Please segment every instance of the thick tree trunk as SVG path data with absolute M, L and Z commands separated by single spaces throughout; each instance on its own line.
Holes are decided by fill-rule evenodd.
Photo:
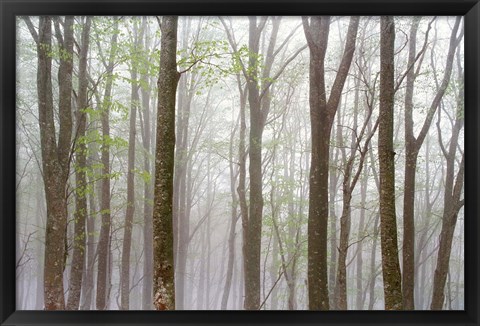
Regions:
M 385 310 L 402 310 L 403 306 L 400 269 L 398 253 L 396 216 L 395 211 L 395 180 L 393 138 L 394 116 L 394 52 L 395 30 L 393 17 L 384 15 L 381 19 L 381 45 L 380 92 L 380 120 L 378 144 L 380 171 L 380 216 L 382 263 L 385 303 Z
M 79 86 L 77 102 L 77 128 L 75 153 L 76 159 L 75 173 L 76 177 L 75 208 L 74 238 L 72 260 L 70 272 L 70 281 L 69 292 L 66 310 L 79 310 L 82 282 L 82 277 L 84 273 L 86 240 L 85 227 L 87 212 L 87 196 L 86 189 L 87 185 L 86 172 L 86 166 L 87 147 L 84 139 L 86 132 L 86 114 L 84 110 L 88 107 L 87 98 L 87 88 L 88 84 L 87 77 L 87 57 L 89 45 L 89 34 L 91 22 L 91 18 L 87 16 L 83 27 L 79 63 Z
M 309 210 L 308 225 L 308 278 L 309 310 L 329 310 L 327 263 L 328 196 L 329 156 L 329 145 L 333 122 L 353 56 L 359 21 L 359 17 L 351 17 L 343 56 L 327 102 L 324 66 L 329 34 L 330 16 L 316 16 L 310 18 L 310 22 L 305 16 L 303 20 L 305 34 L 310 51 L 310 93 L 309 97 L 311 129 L 312 153 L 310 171 Z
M 172 219 L 174 158 L 175 152 L 175 109 L 176 91 L 179 78 L 179 74 L 176 68 L 177 30 L 178 16 L 164 16 L 161 23 L 161 41 L 160 70 L 158 82 L 158 107 L 155 164 L 154 205 L 153 212 L 154 240 L 154 305 L 157 310 L 175 310 L 175 302 L 174 263 L 173 240 L 173 226 Z
M 65 243 L 65 233 L 67 222 L 66 184 L 69 173 L 69 163 L 72 129 L 71 105 L 72 87 L 73 55 L 73 17 L 66 17 L 64 24 L 64 36 L 56 35 L 60 42 L 60 48 L 65 54 L 60 60 L 58 76 L 59 88 L 59 130 L 58 145 L 56 139 L 51 75 L 52 71 L 52 59 L 50 54 L 52 43 L 52 18 L 42 15 L 39 19 L 39 29 L 37 39 L 38 66 L 37 73 L 37 84 L 40 136 L 45 193 L 47 206 L 47 218 L 45 240 L 44 278 L 44 302 L 46 310 L 61 310 L 65 308 L 64 287 L 63 283 L 64 257 L 65 250 L 63 245 L 58 245 Z M 59 28 L 57 34 L 61 33 Z

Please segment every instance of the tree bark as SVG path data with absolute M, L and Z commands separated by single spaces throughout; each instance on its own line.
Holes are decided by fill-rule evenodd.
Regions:
M 100 205 L 102 218 L 98 245 L 97 249 L 98 255 L 97 285 L 96 292 L 96 310 L 104 310 L 108 307 L 109 280 L 108 273 L 109 267 L 111 221 L 110 198 L 111 196 L 110 191 L 110 124 L 109 120 L 111 103 L 111 97 L 113 82 L 113 72 L 117 43 L 118 33 L 113 33 L 112 37 L 108 63 L 106 68 L 107 76 L 107 80 L 101 105 L 102 142 L 101 154 L 102 170 L 102 186 L 101 201 Z M 114 19 L 113 30 L 118 30 L 118 19 Z
M 263 207 L 264 202 L 262 192 L 262 138 L 264 126 L 264 118 L 261 107 L 261 101 L 258 83 L 258 76 L 257 57 L 259 53 L 259 44 L 262 27 L 257 26 L 257 17 L 249 17 L 249 49 L 250 53 L 248 69 L 249 73 L 246 77 L 248 88 L 248 99 L 250 110 L 249 158 L 249 167 L 250 185 L 249 202 L 250 200 L 247 234 L 245 247 L 245 265 L 247 268 L 245 271 L 245 310 L 255 310 L 259 309 L 260 303 L 260 268 L 261 246 L 261 238 Z
M 87 194 L 86 163 L 87 149 L 86 142 L 84 138 L 86 133 L 86 114 L 84 110 L 88 107 L 87 90 L 88 83 L 87 78 L 87 57 L 89 45 L 89 36 L 91 21 L 91 17 L 86 17 L 82 32 L 82 36 L 79 63 L 79 85 L 77 103 L 77 129 L 75 154 L 76 158 L 76 165 L 75 172 L 76 178 L 75 201 L 74 232 L 74 236 L 72 260 L 70 274 L 70 281 L 69 292 L 66 310 L 79 310 L 80 298 L 82 284 L 82 277 L 84 272 L 86 240 L 85 227 L 87 211 Z
M 380 171 L 380 218 L 382 262 L 385 304 L 385 310 L 402 310 L 403 306 L 400 269 L 399 263 L 397 237 L 397 229 L 395 209 L 395 180 L 393 138 L 394 118 L 394 52 L 395 32 L 393 16 L 381 16 L 381 42 L 380 46 L 381 52 L 380 59 L 381 63 L 380 72 L 380 124 L 379 129 L 378 144 Z
M 343 56 L 329 97 L 327 102 L 325 79 L 325 57 L 328 41 L 330 16 L 313 16 L 309 21 L 307 17 L 303 17 L 304 30 L 310 52 L 310 110 L 312 153 L 310 171 L 309 207 L 308 228 L 308 284 L 309 310 L 329 310 L 327 263 L 328 196 L 329 154 L 329 145 L 332 126 L 341 95 L 354 53 L 359 21 L 359 17 L 351 17 Z
M 160 68 L 158 83 L 158 108 L 155 165 L 154 202 L 153 215 L 154 237 L 154 305 L 157 310 L 175 310 L 175 303 L 174 261 L 172 212 L 173 198 L 173 181 L 175 146 L 175 108 L 176 92 L 179 76 L 176 66 L 177 32 L 178 16 L 164 16 L 160 26 L 162 32 L 161 39 Z
M 37 71 L 37 84 L 40 136 L 44 184 L 47 207 L 47 218 L 45 240 L 44 278 L 44 302 L 45 310 L 64 310 L 65 304 L 63 278 L 65 249 L 63 245 L 65 241 L 65 233 L 67 222 L 66 184 L 69 174 L 72 127 L 71 106 L 73 59 L 73 17 L 66 17 L 64 23 L 64 36 L 57 35 L 60 49 L 64 55 L 60 58 L 60 63 L 58 75 L 59 91 L 59 135 L 57 144 L 54 117 L 54 107 L 52 89 L 52 58 L 50 53 L 52 45 L 52 18 L 47 16 L 40 16 L 38 35 L 32 35 L 37 41 L 38 66 Z M 58 30 L 58 35 L 62 31 Z

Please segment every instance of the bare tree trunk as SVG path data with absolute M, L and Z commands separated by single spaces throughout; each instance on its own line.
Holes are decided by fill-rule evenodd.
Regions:
M 440 144 L 447 163 L 447 167 L 445 183 L 444 202 L 443 204 L 444 210 L 442 218 L 442 227 L 440 235 L 440 241 L 433 283 L 433 290 L 431 306 L 431 310 L 442 310 L 444 302 L 444 293 L 447 276 L 449 270 L 450 258 L 454 233 L 459 211 L 464 206 L 464 199 L 461 199 L 462 191 L 464 180 L 464 154 L 462 153 L 461 161 L 459 165 L 457 174 L 455 177 L 455 159 L 460 132 L 464 125 L 463 110 L 463 102 L 457 103 L 458 107 L 448 150 L 444 146 L 441 138 L 440 121 L 437 124 Z M 463 95 L 463 86 L 461 92 Z
M 127 197 L 122 251 L 120 284 L 121 286 L 121 310 L 129 310 L 130 288 L 130 262 L 133 221 L 135 206 L 135 182 L 134 184 L 135 170 L 136 126 L 136 119 L 137 107 L 140 105 L 139 92 L 140 87 L 138 79 L 138 63 L 132 60 L 131 65 L 131 108 L 130 115 L 129 138 L 127 170 Z M 133 44 L 135 48 L 140 48 L 142 43 L 144 29 L 139 30 L 136 20 L 133 26 Z
M 420 21 L 417 16 L 413 22 L 410 34 L 408 66 L 411 67 L 407 75 L 407 84 L 405 98 L 405 157 L 404 210 L 404 228 L 403 251 L 403 273 L 402 286 L 404 305 L 404 309 L 409 310 L 415 309 L 414 300 L 415 253 L 415 224 L 414 217 L 416 172 L 418 155 L 429 129 L 435 113 L 446 90 L 449 83 L 452 70 L 452 66 L 455 52 L 460 40 L 455 38 L 460 24 L 461 18 L 457 18 L 451 34 L 445 72 L 442 83 L 435 96 L 432 102 L 421 130 L 417 137 L 414 135 L 413 106 L 414 82 L 417 74 L 414 70 L 414 66 L 416 58 L 416 37 L 418 26 Z
M 369 169 L 364 169 L 364 174 L 362 178 L 360 188 L 361 186 L 360 218 L 358 231 L 358 235 L 357 242 L 358 240 L 357 249 L 358 253 L 357 257 L 356 272 L 356 287 L 357 291 L 355 304 L 356 310 L 363 310 L 364 302 L 363 275 L 363 237 L 365 230 L 365 223 L 366 201 L 367 189 L 368 175 L 367 170 Z
M 179 79 L 178 96 L 178 103 L 176 133 L 176 146 L 175 157 L 173 207 L 174 233 L 179 240 L 174 240 L 175 255 L 176 309 L 180 310 L 184 309 L 186 266 L 188 254 L 189 238 L 189 216 L 187 213 L 186 201 L 187 191 L 186 175 L 190 157 L 188 145 L 189 137 L 189 126 L 191 106 L 194 90 L 192 84 L 193 76 L 189 85 L 188 75 L 184 75 Z M 187 17 L 182 17 L 182 28 L 183 34 L 182 41 L 182 50 L 188 50 L 189 46 L 189 35 L 191 27 L 191 19 Z
M 400 267 L 399 263 L 397 237 L 397 229 L 395 209 L 395 179 L 393 141 L 394 111 L 394 52 L 395 30 L 393 17 L 389 16 L 381 16 L 381 41 L 380 100 L 380 120 L 378 144 L 380 171 L 380 219 L 382 259 L 385 305 L 385 310 L 402 310 L 403 308 Z
M 43 240 L 44 234 L 38 236 L 38 238 L 35 252 L 37 256 L 37 262 L 36 266 L 37 270 L 36 284 L 36 288 L 35 309 L 41 311 L 44 306 L 43 276 L 43 266 L 44 262 L 43 251 L 43 246 L 42 246 L 44 239 Z M 38 174 L 38 179 L 35 183 L 38 185 L 36 195 L 37 225 L 44 225 L 45 221 L 46 212 L 45 203 L 45 199 L 44 190 L 40 187 L 42 180 L 40 170 Z
M 99 192 L 96 192 L 93 187 L 92 191 L 89 196 L 89 215 L 86 222 L 86 231 L 87 237 L 84 275 L 82 289 L 82 299 L 81 310 L 90 310 L 92 307 L 94 288 L 94 267 L 96 258 L 95 251 L 95 220 L 98 215 L 98 207 L 95 199 Z M 89 178 L 89 182 L 92 184 L 96 183 L 93 178 Z M 90 159 L 86 163 L 90 165 L 93 163 L 89 163 Z
M 157 310 L 175 310 L 175 303 L 174 263 L 173 240 L 172 207 L 173 203 L 173 181 L 175 138 L 175 102 L 177 85 L 180 76 L 176 68 L 177 29 L 178 21 L 178 16 L 164 16 L 160 26 L 162 32 L 161 41 L 160 70 L 158 82 L 158 121 L 157 126 L 154 198 L 153 220 L 154 230 L 154 305 Z
M 234 138 L 236 134 L 235 132 L 238 126 L 238 119 L 230 138 L 229 155 L 230 191 L 232 200 L 231 209 L 231 217 L 228 241 L 228 256 L 227 269 L 224 289 L 221 304 L 221 310 L 226 310 L 230 293 L 232 281 L 235 256 L 235 248 L 236 226 L 239 218 L 238 209 L 238 201 L 235 189 L 239 170 L 234 168 Z
M 108 75 L 104 93 L 103 102 L 101 107 L 102 137 L 101 159 L 102 165 L 102 184 L 101 203 L 100 205 L 102 218 L 98 246 L 97 248 L 98 256 L 97 286 L 96 291 L 96 310 L 105 310 L 108 306 L 108 294 L 109 290 L 107 284 L 109 284 L 108 270 L 110 250 L 111 215 L 110 204 L 110 147 L 109 143 L 110 133 L 110 125 L 109 121 L 111 102 L 111 98 L 113 79 L 113 72 L 118 33 L 113 33 L 112 37 L 108 63 L 106 68 Z M 118 19 L 114 19 L 113 29 L 118 30 Z
M 378 119 L 371 131 L 370 129 L 368 135 L 365 134 L 373 111 L 373 106 L 369 106 L 360 132 L 352 136 L 350 156 L 346 162 L 343 175 L 344 177 L 342 185 L 343 197 L 343 203 L 342 214 L 340 219 L 341 225 L 339 251 L 336 282 L 335 293 L 336 301 L 336 309 L 347 310 L 347 257 L 349 246 L 349 239 L 351 224 L 351 205 L 352 195 L 363 169 L 365 158 L 369 148 L 370 141 L 375 133 L 378 126 Z M 354 130 L 357 130 L 357 114 L 359 97 L 359 93 L 355 91 L 354 118 Z M 358 149 L 360 152 L 359 162 L 355 172 L 353 166 L 356 159 L 356 153 Z M 363 146 L 359 143 L 366 137 Z M 355 87 L 358 91 L 359 84 Z
M 151 179 L 147 178 L 144 183 L 144 205 L 143 209 L 144 215 L 144 226 L 143 230 L 144 240 L 144 259 L 142 293 L 142 310 L 153 310 L 153 229 L 152 212 L 153 192 Z M 142 143 L 144 151 L 144 169 L 147 173 L 152 174 L 150 159 L 151 151 L 151 121 L 150 102 L 151 92 L 149 86 L 141 88 L 141 96 L 143 115 L 143 122 Z M 144 50 L 149 53 L 149 33 L 147 21 L 147 17 L 142 17 L 142 28 L 145 34 L 144 45 Z M 143 85 L 149 85 L 149 79 L 147 67 L 144 67 L 140 77 Z
M 250 55 L 249 64 L 249 73 L 247 81 L 248 87 L 248 99 L 250 110 L 249 160 L 250 191 L 249 196 L 250 201 L 247 234 L 247 239 L 245 249 L 245 266 L 247 267 L 245 271 L 245 310 L 255 310 L 259 309 L 260 303 L 260 268 L 261 246 L 261 238 L 263 207 L 262 180 L 262 138 L 264 126 L 264 118 L 261 108 L 261 101 L 257 78 L 258 74 L 257 59 L 254 55 Z M 249 29 L 249 50 L 255 54 L 259 54 L 259 41 L 262 27 L 257 26 L 257 17 L 249 17 L 250 26 Z
M 345 82 L 354 53 L 359 21 L 359 17 L 351 17 L 343 56 L 327 102 L 324 64 L 328 41 L 330 16 L 313 16 L 310 20 L 306 17 L 302 18 L 305 34 L 310 52 L 310 109 L 312 152 L 310 171 L 309 209 L 308 228 L 308 278 L 309 310 L 329 310 L 327 264 L 327 244 L 328 210 L 329 145 L 332 126 Z
M 84 139 L 86 132 L 86 114 L 84 110 L 88 107 L 87 90 L 88 83 L 87 78 L 87 57 L 89 45 L 89 36 L 91 21 L 91 17 L 86 17 L 82 32 L 82 36 L 79 63 L 79 85 L 77 103 L 77 129 L 75 153 L 76 159 L 76 163 L 75 172 L 76 176 L 75 213 L 74 236 L 72 260 L 70 274 L 70 281 L 69 292 L 66 309 L 69 310 L 79 310 L 82 282 L 82 277 L 84 272 L 86 239 L 85 226 L 87 211 L 87 197 L 86 189 L 87 185 L 86 170 L 86 166 L 87 147 Z
M 339 177 L 336 168 L 329 172 L 329 208 L 330 230 L 330 264 L 328 282 L 328 289 L 329 293 L 334 293 L 336 281 L 336 272 L 338 248 L 337 231 L 337 221 L 335 199 L 337 193 Z M 341 129 L 334 126 L 332 126 L 332 130 L 336 135 L 336 143 L 341 144 L 342 140 L 341 133 Z M 340 150 L 337 148 L 331 148 L 333 162 L 337 162 L 339 158 L 339 154 Z M 329 305 L 330 303 L 330 309 L 336 309 L 336 299 L 334 296 L 330 296 Z M 341 115 L 337 115 L 337 124 L 341 125 L 340 119 Z
M 63 26 L 64 35 L 62 36 L 58 17 L 56 23 L 56 34 L 60 49 L 65 55 L 60 58 L 60 64 L 58 73 L 59 93 L 59 131 L 58 144 L 55 130 L 54 107 L 52 89 L 52 58 L 50 54 L 52 43 L 52 18 L 47 16 L 40 16 L 38 34 L 35 30 L 29 18 L 25 20 L 37 44 L 38 65 L 37 72 L 37 86 L 40 135 L 45 194 L 47 206 L 47 218 L 45 240 L 44 279 L 44 304 L 46 310 L 63 310 L 65 305 L 63 277 L 65 253 L 64 245 L 58 245 L 65 243 L 65 235 L 67 220 L 66 184 L 69 176 L 72 124 L 71 110 L 72 92 L 73 48 L 74 39 L 73 34 L 73 16 L 66 17 Z

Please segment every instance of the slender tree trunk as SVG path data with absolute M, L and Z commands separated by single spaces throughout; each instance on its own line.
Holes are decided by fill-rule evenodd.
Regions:
M 417 16 L 413 22 L 410 34 L 408 67 L 412 67 L 407 74 L 407 83 L 405 99 L 405 154 L 404 209 L 404 228 L 403 251 L 403 279 L 402 279 L 404 303 L 404 309 L 411 310 L 415 309 L 414 300 L 415 253 L 415 223 L 414 218 L 415 196 L 415 185 L 418 154 L 424 141 L 430 127 L 433 117 L 448 86 L 450 79 L 455 51 L 459 41 L 456 37 L 460 22 L 460 17 L 457 18 L 451 34 L 445 72 L 442 83 L 435 96 L 432 102 L 421 130 L 416 139 L 414 135 L 413 108 L 414 83 L 416 76 L 414 68 L 416 53 L 416 37 L 418 26 L 420 20 Z
M 328 282 L 328 287 L 329 293 L 334 293 L 335 290 L 336 278 L 338 246 L 337 233 L 337 221 L 335 199 L 337 192 L 339 178 L 337 169 L 332 169 L 329 173 L 329 208 L 330 230 L 330 264 Z M 336 136 L 336 143 L 341 144 L 342 140 L 341 133 L 341 129 L 334 126 L 331 127 Z M 331 148 L 333 162 L 337 162 L 339 158 L 339 154 L 340 150 L 337 148 Z M 334 296 L 330 296 L 329 305 L 330 303 L 330 309 L 336 309 L 336 299 Z M 341 115 L 337 115 L 337 124 L 341 125 L 340 119 Z
M 249 70 L 250 74 L 247 79 L 248 89 L 248 99 L 250 110 L 249 158 L 249 168 L 250 184 L 249 203 L 250 201 L 246 244 L 245 249 L 245 266 L 247 267 L 245 271 L 245 310 L 255 310 L 259 309 L 260 301 L 260 269 L 261 247 L 261 238 L 263 207 L 262 180 L 262 138 L 264 126 L 264 118 L 261 108 L 261 101 L 257 78 L 258 74 L 257 59 L 255 55 L 251 55 L 249 61 Z M 249 29 L 249 50 L 255 54 L 259 54 L 259 41 L 261 28 L 257 26 L 257 17 L 249 17 L 250 26 Z
M 99 239 L 97 250 L 98 254 L 98 265 L 96 295 L 96 310 L 105 310 L 108 306 L 108 295 L 109 289 L 107 284 L 110 284 L 108 274 L 109 266 L 111 221 L 110 198 L 110 147 L 109 143 L 110 135 L 110 121 L 109 121 L 111 102 L 111 97 L 113 82 L 113 72 L 118 33 L 113 33 L 111 41 L 111 45 L 107 70 L 108 75 L 104 93 L 103 101 L 101 105 L 102 141 L 101 155 L 102 169 L 102 187 L 100 208 L 102 217 Z M 113 29 L 118 30 L 118 19 L 114 19 Z
M 361 181 L 361 186 L 360 219 L 359 224 L 357 242 L 358 240 L 357 249 L 358 253 L 357 257 L 356 272 L 356 290 L 357 288 L 355 304 L 356 310 L 363 310 L 364 302 L 363 275 L 363 243 L 362 238 L 364 234 L 365 230 L 365 220 L 366 204 L 367 186 L 368 178 L 367 169 L 364 169 L 364 174 Z
M 441 229 L 438 253 L 433 282 L 433 290 L 431 306 L 431 310 L 442 310 L 444 302 L 444 293 L 447 276 L 449 269 L 450 260 L 453 238 L 454 233 L 459 211 L 464 204 L 464 199 L 459 198 L 461 197 L 464 180 L 464 153 L 462 156 L 458 169 L 457 175 L 455 177 L 455 156 L 458 145 L 459 135 L 464 123 L 463 115 L 460 110 L 463 110 L 463 103 L 458 106 L 458 110 L 448 150 L 442 149 L 446 158 L 447 164 L 444 198 L 444 210 L 442 218 L 442 229 Z M 438 123 L 439 134 L 441 134 L 440 127 Z
M 153 195 L 151 178 L 146 178 L 144 184 L 144 205 L 143 209 L 144 215 L 144 226 L 143 230 L 144 240 L 144 257 L 142 293 L 142 310 L 153 310 L 153 281 L 153 232 L 152 209 Z M 149 87 L 141 87 L 141 96 L 143 115 L 143 122 L 142 143 L 144 151 L 144 169 L 148 174 L 152 174 L 150 161 L 151 149 L 151 121 L 150 102 L 151 92 Z M 145 32 L 144 49 L 148 54 L 149 46 L 149 33 L 147 21 L 147 17 L 143 17 L 142 28 Z M 148 66 L 147 62 L 143 70 L 142 68 L 141 79 L 143 85 L 149 85 Z
M 158 121 L 157 125 L 154 198 L 153 220 L 154 230 L 154 305 L 157 310 L 175 310 L 175 303 L 174 263 L 172 209 L 173 201 L 173 181 L 175 138 L 175 102 L 177 85 L 180 76 L 176 69 L 177 30 L 178 16 L 164 16 L 161 23 L 161 41 L 160 70 L 158 82 Z
M 233 275 L 233 270 L 235 258 L 235 249 L 236 227 L 237 222 L 239 218 L 238 209 L 238 201 L 236 192 L 235 187 L 237 182 L 238 170 L 234 168 L 234 143 L 235 131 L 238 126 L 238 119 L 237 124 L 234 129 L 230 139 L 229 154 L 230 190 L 232 202 L 231 207 L 231 217 L 229 233 L 228 240 L 228 256 L 227 269 L 224 289 L 222 297 L 221 306 L 221 310 L 226 310 L 230 293 Z
M 92 307 L 94 288 L 94 277 L 95 253 L 95 220 L 98 215 L 98 207 L 95 199 L 99 192 L 96 192 L 94 186 L 89 196 L 89 215 L 86 222 L 86 238 L 87 236 L 84 276 L 82 288 L 82 299 L 81 310 L 90 310 Z M 91 176 L 88 181 L 92 184 L 96 183 Z M 92 163 L 87 162 L 87 164 L 92 165 Z
M 36 289 L 35 310 L 42 310 L 44 306 L 43 276 L 43 266 L 44 262 L 43 251 L 43 247 L 42 245 L 44 240 L 42 239 L 44 235 L 39 235 L 38 238 L 35 252 L 37 256 L 37 262 L 36 266 L 37 270 L 36 283 Z M 45 197 L 43 189 L 39 186 L 37 188 L 36 199 L 37 225 L 44 225 L 45 221 Z M 38 179 L 36 182 L 37 186 L 41 184 L 41 174 L 39 170 L 37 170 L 38 174 Z
M 184 309 L 186 273 L 186 267 L 188 254 L 189 238 L 189 216 L 187 213 L 186 200 L 187 190 L 186 175 L 190 157 L 188 151 L 190 111 L 194 90 L 192 85 L 193 81 L 189 84 L 188 75 L 184 75 L 179 79 L 178 96 L 178 103 L 176 133 L 176 146 L 175 157 L 173 207 L 174 233 L 179 240 L 174 239 L 175 257 L 176 309 L 180 310 Z M 189 37 L 191 26 L 191 19 L 187 17 L 182 17 L 182 49 L 187 51 L 190 46 L 189 41 Z
M 135 160 L 136 138 L 136 118 L 137 108 L 140 104 L 139 93 L 140 85 L 138 79 L 138 63 L 132 60 L 131 65 L 131 108 L 130 115 L 129 138 L 127 170 L 127 197 L 125 218 L 121 266 L 121 275 L 120 279 L 121 291 L 121 310 L 129 310 L 130 288 L 130 268 L 131 244 L 132 238 L 133 220 L 135 209 L 135 184 L 134 180 L 135 174 Z M 142 29 L 139 34 L 137 23 L 135 21 L 133 28 L 133 44 L 135 48 L 141 47 L 144 30 Z
M 86 168 L 87 146 L 84 138 L 86 133 L 86 114 L 84 110 L 88 107 L 87 90 L 88 83 L 87 78 L 87 57 L 89 45 L 89 36 L 91 21 L 91 17 L 86 17 L 82 32 L 82 36 L 79 63 L 79 85 L 77 103 L 77 129 L 75 155 L 76 157 L 76 176 L 75 213 L 74 236 L 72 260 L 70 272 L 70 281 L 69 292 L 66 309 L 69 310 L 79 310 L 82 282 L 82 277 L 84 273 L 86 240 L 85 226 L 87 211 L 87 188 Z

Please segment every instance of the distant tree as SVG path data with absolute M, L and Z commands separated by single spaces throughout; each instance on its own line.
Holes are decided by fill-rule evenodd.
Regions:
M 464 75 L 459 63 L 459 80 L 458 95 L 456 99 L 456 108 L 455 117 L 451 118 L 452 132 L 451 137 L 448 143 L 443 141 L 440 117 L 440 111 L 437 126 L 439 141 L 442 153 L 446 161 L 445 188 L 443 202 L 443 210 L 441 231 L 439 239 L 439 247 L 434 275 L 432 301 L 430 306 L 431 310 L 442 310 L 445 298 L 445 286 L 449 270 L 453 238 L 459 212 L 464 205 L 464 198 L 462 198 L 464 181 L 465 157 L 464 152 L 461 152 L 461 158 L 457 156 L 460 135 L 464 125 L 464 107 L 463 94 L 464 88 L 463 83 Z
M 423 47 L 418 54 L 416 52 L 417 32 L 421 17 L 414 17 L 410 32 L 406 90 L 405 95 L 405 169 L 404 196 L 404 219 L 403 258 L 402 285 L 404 304 L 404 309 L 415 310 L 414 297 L 415 255 L 415 223 L 414 219 L 416 174 L 417 168 L 418 155 L 426 137 L 436 111 L 447 89 L 450 80 L 455 52 L 457 47 L 461 40 L 462 34 L 457 39 L 457 34 L 461 20 L 461 16 L 456 19 L 451 35 L 446 61 L 445 71 L 442 82 L 431 103 L 420 131 L 416 137 L 414 134 L 414 125 L 413 110 L 414 82 L 419 73 L 420 63 L 416 67 L 416 62 L 421 55 L 425 52 L 431 23 L 429 24 Z
M 113 73 L 117 49 L 118 31 L 118 17 L 113 20 L 113 28 L 114 32 L 111 37 L 110 48 L 108 59 L 104 64 L 107 74 L 107 78 L 103 96 L 103 100 L 100 104 L 102 132 L 101 160 L 102 166 L 102 170 L 101 201 L 100 206 L 102 218 L 97 250 L 98 252 L 98 265 L 96 295 L 96 310 L 104 310 L 108 308 L 108 288 L 107 284 L 109 279 L 107 271 L 109 264 L 111 228 L 111 215 L 110 162 L 110 110 L 112 106 Z

